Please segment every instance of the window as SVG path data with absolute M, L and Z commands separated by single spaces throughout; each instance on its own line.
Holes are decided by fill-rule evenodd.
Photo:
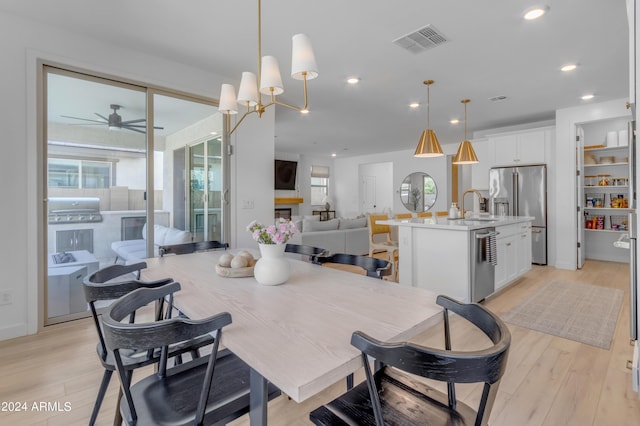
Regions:
M 58 158 L 49 158 L 48 163 L 48 187 L 52 188 L 56 187 L 61 188 L 109 188 L 111 181 L 111 163 L 107 162 L 92 161 Z
M 317 166 L 315 165 L 311 167 L 311 205 L 323 205 L 329 194 L 329 175 L 330 170 L 328 166 Z

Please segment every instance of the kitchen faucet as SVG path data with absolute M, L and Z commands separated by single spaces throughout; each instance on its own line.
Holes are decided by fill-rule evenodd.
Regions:
M 466 194 L 471 192 L 476 194 L 478 198 L 478 202 L 481 203 L 483 197 L 480 191 L 475 189 L 467 189 L 463 194 L 461 204 L 461 209 L 462 217 L 466 216 L 465 215 L 464 202 Z

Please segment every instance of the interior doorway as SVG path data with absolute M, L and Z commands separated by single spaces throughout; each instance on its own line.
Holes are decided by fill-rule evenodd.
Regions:
M 359 205 L 361 213 L 374 213 L 389 212 L 393 210 L 394 195 L 393 180 L 393 162 L 382 162 L 378 163 L 363 164 L 359 165 Z

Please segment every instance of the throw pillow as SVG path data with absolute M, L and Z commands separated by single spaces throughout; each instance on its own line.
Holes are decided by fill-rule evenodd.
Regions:
M 310 221 L 305 219 L 303 222 L 303 227 L 305 232 L 320 231 L 337 230 L 339 225 L 339 219 L 333 219 L 326 221 Z
M 337 229 L 350 229 L 366 227 L 366 225 L 367 221 L 365 217 L 361 218 L 352 218 L 354 219 L 343 218 L 339 219 L 340 223 L 339 224 L 339 228 Z

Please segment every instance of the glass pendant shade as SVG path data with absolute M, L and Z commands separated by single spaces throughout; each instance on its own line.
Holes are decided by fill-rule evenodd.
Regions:
M 237 103 L 234 86 L 230 84 L 222 84 L 219 105 L 218 110 L 223 113 L 228 114 L 237 114 Z
M 272 56 L 263 56 L 262 59 L 260 89 L 261 93 L 269 95 L 271 94 L 278 95 L 284 93 L 283 85 L 277 59 Z
M 258 102 L 258 95 L 257 80 L 255 74 L 251 72 L 243 72 L 237 98 L 237 102 L 244 104 L 248 104 L 249 108 L 255 106 Z
M 303 80 L 305 71 L 307 80 L 313 79 L 318 76 L 318 70 L 313 50 L 310 39 L 306 34 L 297 34 L 292 37 L 292 62 L 291 77 L 298 80 Z
M 423 131 L 414 154 L 414 157 L 435 157 L 444 156 L 443 152 L 436 135 L 432 129 L 428 129 Z
M 466 140 L 461 143 L 455 156 L 453 160 L 453 164 L 474 164 L 479 162 L 474 150 L 472 146 L 470 141 Z

